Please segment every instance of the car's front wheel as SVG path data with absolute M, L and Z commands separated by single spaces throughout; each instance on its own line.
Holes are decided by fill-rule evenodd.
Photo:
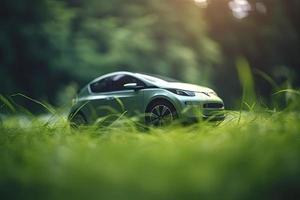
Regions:
M 70 119 L 71 125 L 73 128 L 77 128 L 79 127 L 87 124 L 87 122 L 84 116 L 82 115 L 84 114 L 78 113 L 76 114 Z
M 177 118 L 177 114 L 175 109 L 173 105 L 170 102 L 161 100 L 159 101 L 157 101 L 151 104 L 148 107 L 146 114 L 146 123 L 149 125 L 158 126 L 162 126 L 170 124 L 173 121 Z

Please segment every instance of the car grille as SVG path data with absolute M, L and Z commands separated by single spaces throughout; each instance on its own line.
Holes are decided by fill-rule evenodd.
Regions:
M 203 108 L 222 108 L 225 106 L 221 103 L 205 103 L 203 106 Z

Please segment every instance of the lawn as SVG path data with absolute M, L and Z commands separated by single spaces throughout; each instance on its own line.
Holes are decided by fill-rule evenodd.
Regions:
M 163 128 L 155 128 L 147 130 L 138 127 L 128 120 L 120 120 L 108 127 L 87 127 L 74 130 L 69 127 L 64 118 L 59 119 L 52 123 L 47 123 L 39 118 L 31 118 L 29 122 L 25 119 L 13 118 L 6 119 L 0 127 L 0 186 L 1 194 L 4 199 L 84 199 L 202 199 L 277 199 L 300 196 L 300 114 L 292 111 L 274 112 L 256 112 L 252 111 L 242 113 L 230 112 L 226 120 L 219 125 L 203 122 L 187 126 L 176 125 Z

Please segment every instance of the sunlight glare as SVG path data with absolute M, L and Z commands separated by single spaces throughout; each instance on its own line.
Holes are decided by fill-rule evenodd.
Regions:
M 208 4 L 207 0 L 194 0 L 197 6 L 204 8 L 206 8 Z
M 239 18 L 237 19 L 241 19 L 247 17 L 249 12 L 252 9 L 250 3 L 246 0 L 233 0 L 229 2 L 229 6 L 233 13 L 234 17 Z

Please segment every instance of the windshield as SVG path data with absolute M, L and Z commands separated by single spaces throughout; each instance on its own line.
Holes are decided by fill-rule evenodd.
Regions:
M 163 81 L 168 82 L 179 82 L 181 81 L 171 78 L 158 75 L 148 74 L 140 74 L 140 76 L 141 76 L 147 80 L 151 82 L 159 82 Z

